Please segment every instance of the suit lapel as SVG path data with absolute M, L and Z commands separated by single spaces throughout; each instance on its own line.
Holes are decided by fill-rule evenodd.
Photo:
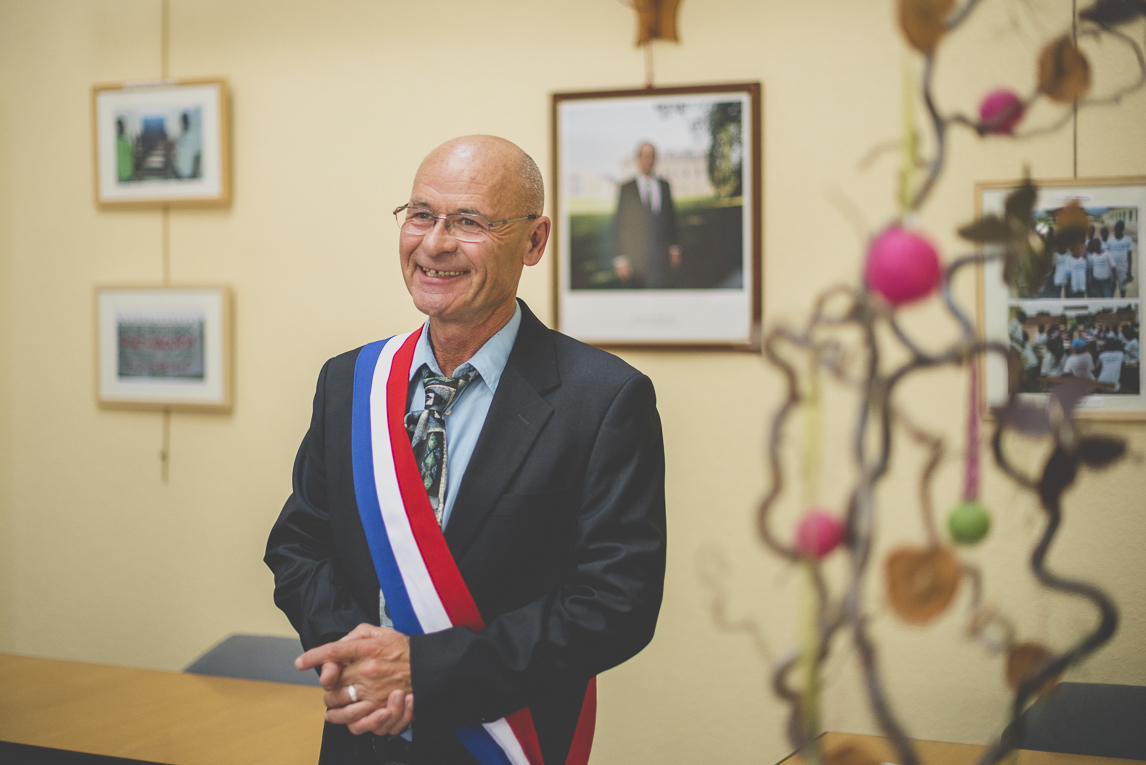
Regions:
M 473 454 L 462 481 L 457 498 L 444 534 L 454 559 L 459 562 L 510 481 L 517 473 L 536 439 L 552 414 L 552 408 L 541 394 L 559 385 L 560 381 L 551 331 L 542 324 L 522 301 L 523 316 L 517 339 L 499 383 Z

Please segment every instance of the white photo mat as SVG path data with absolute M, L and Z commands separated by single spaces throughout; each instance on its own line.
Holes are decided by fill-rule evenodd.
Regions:
M 1141 321 L 1141 280 L 1146 273 L 1141 264 L 1141 214 L 1146 211 L 1146 177 L 1097 179 L 1033 180 L 1039 191 L 1034 209 L 1036 220 L 1042 211 L 1056 210 L 1075 199 L 1093 215 L 1095 211 L 1116 209 L 1133 218 L 1126 235 L 1133 229 L 1134 241 L 1132 271 L 1134 289 L 1125 297 L 1102 297 L 1069 298 L 1018 295 L 1003 282 L 1001 261 L 991 262 L 982 267 L 980 283 L 980 323 L 987 340 L 1008 344 L 1008 326 L 1013 314 L 1021 308 L 1033 323 L 1044 317 L 1052 321 L 1064 318 L 1068 321 L 1135 314 L 1138 327 Z M 1078 417 L 1103 419 L 1146 419 L 1146 398 L 1142 393 L 1141 368 L 1138 364 L 1138 390 L 1136 394 L 1100 392 L 1085 398 L 1079 406 Z M 984 364 L 984 405 L 986 411 L 1005 402 L 1008 391 L 1008 363 L 997 354 L 988 354 Z M 1020 185 L 1022 181 L 978 183 L 976 187 L 976 206 L 980 215 L 1002 215 L 1006 196 Z M 1032 401 L 1046 400 L 1046 393 L 1020 393 L 1020 398 Z
M 586 342 L 608 346 L 674 346 L 758 349 L 760 249 L 759 232 L 759 85 L 751 84 L 608 93 L 554 94 L 557 257 L 556 280 L 558 329 Z M 578 282 L 582 259 L 577 249 L 587 240 L 574 234 L 593 216 L 601 233 L 595 240 L 606 242 L 606 230 L 617 218 L 619 189 L 635 175 L 635 151 L 644 142 L 657 146 L 655 173 L 669 181 L 679 229 L 723 204 L 726 214 L 740 208 L 731 245 L 715 256 L 709 249 L 712 239 L 695 237 L 691 247 L 681 238 L 683 269 L 701 277 L 662 288 L 593 287 Z M 740 167 L 740 194 L 727 203 L 719 201 L 704 170 L 704 156 L 713 143 L 703 120 L 705 111 L 719 104 L 738 104 Z M 613 253 L 608 242 L 600 246 L 598 272 L 606 276 Z M 705 258 L 714 270 L 705 275 Z
M 229 410 L 231 405 L 231 293 L 227 287 L 101 287 L 96 290 L 96 337 L 97 399 L 101 406 L 117 408 Z

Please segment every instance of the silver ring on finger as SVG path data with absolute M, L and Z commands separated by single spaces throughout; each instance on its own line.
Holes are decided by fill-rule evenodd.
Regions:
M 358 703 L 358 697 L 356 689 L 353 684 L 348 687 L 348 693 L 351 699 L 352 703 Z

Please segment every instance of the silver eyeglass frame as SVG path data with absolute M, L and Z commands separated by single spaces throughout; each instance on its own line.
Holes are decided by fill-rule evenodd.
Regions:
M 408 203 L 396 208 L 393 212 L 396 222 L 403 233 L 424 236 L 430 233 L 438 220 L 444 220 L 447 233 L 460 241 L 478 242 L 483 240 L 471 240 L 459 239 L 454 232 L 450 217 L 466 217 L 483 220 L 490 230 L 503 225 L 519 221 L 536 219 L 542 216 L 535 214 L 517 217 L 496 221 L 489 221 L 485 216 L 475 213 L 453 213 L 441 215 L 437 215 L 427 208 L 419 206 L 413 206 Z M 407 231 L 404 226 L 407 221 L 398 218 L 400 212 L 411 209 L 424 211 L 434 218 L 434 224 L 426 232 L 419 234 Z

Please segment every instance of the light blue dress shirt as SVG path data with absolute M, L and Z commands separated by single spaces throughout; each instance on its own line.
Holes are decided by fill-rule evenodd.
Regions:
M 513 316 L 509 322 L 484 344 L 471 359 L 453 371 L 456 377 L 472 366 L 481 376 L 462 390 L 445 414 L 446 440 L 446 490 L 442 521 L 443 530 L 449 520 L 458 491 L 485 421 L 495 392 L 517 337 L 522 315 L 520 304 L 516 304 Z M 422 412 L 426 406 L 422 370 L 427 367 L 433 375 L 442 375 L 442 371 L 434 355 L 427 327 L 416 344 L 411 363 L 410 382 L 416 381 L 408 412 Z M 379 596 L 381 627 L 394 626 L 385 607 L 385 599 L 380 589 Z M 406 740 L 412 740 L 412 726 L 401 734 Z
M 516 304 L 514 314 L 508 323 L 486 342 L 471 359 L 454 370 L 454 377 L 462 374 L 472 366 L 481 376 L 464 388 L 445 413 L 446 443 L 446 486 L 444 508 L 442 512 L 442 528 L 448 524 L 457 494 L 486 418 L 494 395 L 517 336 L 521 321 L 521 307 Z M 417 383 L 411 399 L 409 412 L 421 412 L 425 407 L 425 394 L 422 378 L 422 367 L 428 368 L 431 374 L 441 376 L 442 372 L 433 352 L 428 331 L 424 331 L 420 337 L 415 348 L 411 364 L 410 380 Z

